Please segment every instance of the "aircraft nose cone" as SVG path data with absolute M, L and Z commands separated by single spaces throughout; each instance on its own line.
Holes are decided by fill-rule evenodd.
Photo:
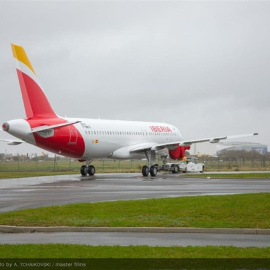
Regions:
M 8 131 L 10 126 L 9 125 L 8 123 L 4 123 L 2 126 L 2 128 L 4 131 Z

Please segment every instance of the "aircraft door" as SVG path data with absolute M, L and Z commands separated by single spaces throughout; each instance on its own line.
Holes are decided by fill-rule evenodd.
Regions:
M 68 126 L 70 133 L 69 143 L 67 144 L 77 144 L 78 135 L 77 130 L 73 125 L 70 125 Z

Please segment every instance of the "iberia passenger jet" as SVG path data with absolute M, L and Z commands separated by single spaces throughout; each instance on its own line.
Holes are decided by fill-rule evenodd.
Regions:
M 29 143 L 51 152 L 76 159 L 87 163 L 81 167 L 81 175 L 95 175 L 95 167 L 90 163 L 95 159 L 107 158 L 112 159 L 134 159 L 147 158 L 148 164 L 142 168 L 142 172 L 143 176 L 157 176 L 158 167 L 153 164 L 156 154 L 160 151 L 165 151 L 171 158 L 176 160 L 182 159 L 185 155 L 185 150 L 190 148 L 191 143 L 209 142 L 215 143 L 225 139 L 257 135 L 257 133 L 190 140 L 184 140 L 179 130 L 174 126 L 166 123 L 146 122 L 124 121 L 76 118 L 66 118 L 58 116 L 52 108 L 43 90 L 36 74 L 22 46 L 12 44 L 13 55 L 15 59 L 17 72 L 26 114 L 26 118 L 13 120 L 7 122 L 2 125 L 3 130 L 20 139 L 20 140 L 7 141 L 11 144 L 18 144 L 24 142 Z

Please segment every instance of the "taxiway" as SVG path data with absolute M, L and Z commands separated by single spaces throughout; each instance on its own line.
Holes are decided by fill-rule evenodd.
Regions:
M 94 177 L 82 177 L 78 175 L 36 177 L 32 178 L 10 179 L 4 179 L 0 180 L 0 212 L 5 212 L 29 208 L 35 208 L 44 206 L 70 204 L 70 203 L 93 202 L 122 200 L 155 198 L 185 196 L 210 195 L 250 193 L 270 192 L 270 179 L 218 179 L 214 178 L 208 179 L 203 176 L 200 178 L 186 178 L 185 175 L 175 175 L 168 173 L 163 173 L 154 178 L 144 178 L 139 174 L 99 174 Z

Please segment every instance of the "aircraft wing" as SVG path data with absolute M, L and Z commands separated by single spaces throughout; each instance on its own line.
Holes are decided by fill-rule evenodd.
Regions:
M 131 149 L 129 153 L 138 153 L 151 150 L 161 150 L 165 148 L 172 149 L 174 149 L 179 146 L 189 146 L 193 144 L 194 143 L 200 143 L 204 142 L 217 143 L 221 140 L 230 139 L 234 139 L 258 135 L 258 133 L 249 133 L 251 134 L 232 135 L 228 136 L 224 136 L 208 138 L 198 139 L 186 140 L 171 142 L 160 144 L 150 143 L 142 144 L 138 146 Z
M 235 139 L 244 137 L 248 137 L 258 135 L 258 133 L 251 133 L 249 134 L 234 135 L 226 136 L 216 137 L 201 139 L 189 140 L 185 140 L 180 142 L 179 146 L 188 146 L 194 143 L 200 143 L 204 142 L 217 143 L 221 140 L 230 139 Z
M 151 143 L 142 143 L 135 146 L 128 151 L 131 153 L 140 153 L 146 151 L 152 150 L 152 148 L 154 148 L 157 144 L 153 142 Z
M 8 145 L 18 145 L 22 143 L 24 143 L 24 141 L 20 140 L 14 140 L 4 139 L 0 139 L 0 141 L 6 142 Z

